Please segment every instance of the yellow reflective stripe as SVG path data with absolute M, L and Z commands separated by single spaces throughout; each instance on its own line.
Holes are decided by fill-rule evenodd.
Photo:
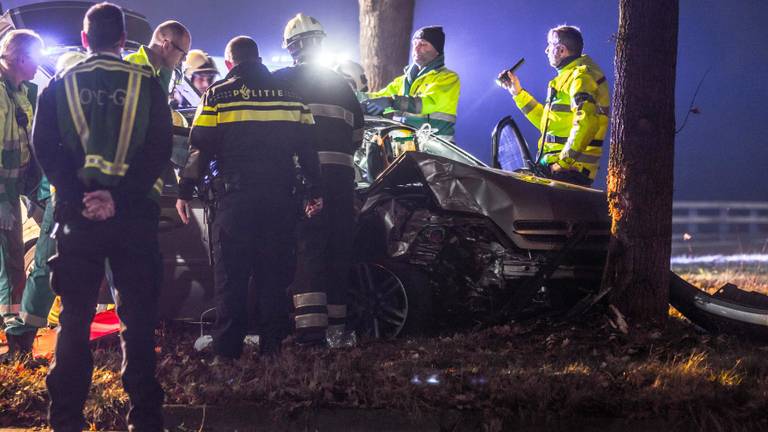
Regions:
M 320 164 L 330 164 L 341 165 L 350 167 L 354 167 L 354 160 L 352 155 L 340 152 L 326 151 L 318 151 L 318 157 Z
M 76 130 L 80 138 L 83 149 L 85 152 L 89 140 L 90 134 L 89 128 L 79 99 L 79 91 L 75 73 L 71 73 L 65 76 L 65 92 L 70 113 L 72 119 Z
M 20 311 L 19 317 L 24 323 L 26 325 L 39 328 L 45 327 L 47 324 L 47 317 L 40 317 L 29 313 L 24 311 Z
M 312 327 L 327 327 L 328 323 L 328 318 L 327 314 L 317 313 L 308 314 L 296 315 L 294 319 L 295 321 L 295 327 L 298 329 Z
M 327 300 L 326 293 L 320 292 L 312 292 L 308 293 L 297 294 L 293 295 L 293 302 L 295 308 L 307 307 L 316 306 L 326 306 Z
M 276 106 L 287 107 L 295 107 L 309 112 L 309 108 L 301 102 L 287 101 L 237 101 L 235 102 L 231 102 L 221 103 L 217 104 L 216 108 L 221 109 L 233 107 L 247 107 L 245 106 L 264 107 Z
M 319 116 L 338 119 L 342 120 L 352 127 L 354 127 L 354 114 L 345 108 L 338 105 L 326 104 L 307 104 L 312 113 L 315 117 Z
M 526 103 L 523 107 L 520 108 L 523 114 L 527 114 L 531 112 L 534 108 L 535 109 L 538 104 L 538 103 L 535 99 L 531 99 L 530 101 Z
M 86 155 L 84 167 L 87 168 L 95 168 L 107 175 L 124 176 L 130 166 L 127 164 L 118 164 L 107 161 L 100 155 Z
M 20 304 L 1 304 L 0 307 L 0 314 L 6 315 L 10 314 L 14 315 L 18 315 L 18 314 L 20 310 Z
M 227 123 L 251 121 L 286 121 L 307 124 L 314 124 L 314 120 L 311 114 L 305 114 L 295 110 L 267 110 L 263 111 L 245 110 L 233 110 L 235 111 L 218 112 L 218 123 L 222 124 Z M 200 115 L 199 120 L 210 116 Z M 203 119 L 202 122 L 208 122 Z M 212 125 L 215 126 L 215 120 Z
M 334 305 L 330 304 L 327 306 L 328 316 L 330 318 L 346 318 L 347 314 L 347 305 Z
M 128 83 L 126 89 L 127 93 L 125 98 L 124 103 L 121 121 L 121 126 L 114 160 L 114 164 L 118 166 L 124 165 L 126 159 L 135 122 L 138 102 L 141 86 L 141 75 L 135 72 L 129 73 Z
M 551 104 L 549 108 L 551 112 L 571 112 L 572 110 L 571 106 L 567 104 Z
M 152 74 L 141 67 L 134 66 L 134 65 L 151 66 L 151 64 L 147 64 L 145 65 L 133 62 L 133 64 L 126 64 L 113 60 L 93 60 L 95 61 L 86 62 L 78 65 L 69 70 L 69 74 L 71 75 L 75 73 L 88 72 L 97 69 L 102 69 L 112 71 L 116 71 L 141 74 L 146 77 L 152 77 Z
M 153 190 L 160 194 L 162 193 L 162 191 L 164 184 L 162 177 L 159 177 L 156 181 L 153 186 Z
M 200 114 L 195 117 L 192 125 L 193 127 L 197 126 L 210 127 L 216 127 L 218 123 L 216 115 L 204 114 Z

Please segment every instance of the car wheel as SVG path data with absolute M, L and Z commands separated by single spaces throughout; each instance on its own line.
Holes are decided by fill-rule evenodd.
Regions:
M 401 334 L 410 334 L 422 332 L 430 320 L 431 312 L 431 298 L 428 294 L 427 279 L 423 272 L 412 266 L 393 263 L 360 263 L 353 267 L 350 294 L 350 320 L 352 327 L 361 333 L 375 338 L 392 339 Z

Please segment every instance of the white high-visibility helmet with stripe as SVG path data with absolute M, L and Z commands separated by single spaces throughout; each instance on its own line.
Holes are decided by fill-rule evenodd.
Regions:
M 306 47 L 314 45 L 320 45 L 322 40 L 326 35 L 322 25 L 314 18 L 299 12 L 295 17 L 288 21 L 284 31 L 283 40 L 283 48 L 287 48 L 292 55 L 299 52 Z

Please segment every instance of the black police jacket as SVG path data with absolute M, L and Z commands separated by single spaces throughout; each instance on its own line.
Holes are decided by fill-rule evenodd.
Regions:
M 194 187 L 205 173 L 210 161 L 215 159 L 220 177 L 228 188 L 250 191 L 264 196 L 289 197 L 295 185 L 296 171 L 293 156 L 297 156 L 305 177 L 313 188 L 307 193 L 312 197 L 320 196 L 319 167 L 318 156 L 314 146 L 314 118 L 302 99 L 283 81 L 276 78 L 260 63 L 246 62 L 234 67 L 224 79 L 213 84 L 205 93 L 194 119 L 190 135 L 190 152 L 187 163 L 181 174 L 179 198 L 187 200 L 192 198 Z
M 316 145 L 322 165 L 352 165 L 351 157 L 360 145 L 363 137 L 364 117 L 359 103 L 346 79 L 332 70 L 319 65 L 309 64 L 301 64 L 276 71 L 274 76 L 286 80 L 303 99 L 312 112 L 316 123 Z

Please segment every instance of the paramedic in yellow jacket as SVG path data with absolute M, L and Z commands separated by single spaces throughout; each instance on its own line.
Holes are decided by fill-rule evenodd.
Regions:
M 366 94 L 369 99 L 363 102 L 363 110 L 370 115 L 392 114 L 393 119 L 417 128 L 428 122 L 436 130 L 438 135 L 453 141 L 460 88 L 460 80 L 457 74 L 445 67 L 444 46 L 446 37 L 441 26 L 423 27 L 415 32 L 412 41 L 412 57 L 413 63 L 405 68 L 404 74 L 396 78 L 382 90 Z
M 589 56 L 582 54 L 583 40 L 580 30 L 572 26 L 558 26 L 548 31 L 548 43 L 545 51 L 551 66 L 557 69 L 558 75 L 549 82 L 547 101 L 543 105 L 522 87 L 516 74 L 507 73 L 508 81 L 506 87 L 513 96 L 517 106 L 540 131 L 538 163 L 548 170 L 551 178 L 590 187 L 598 170 L 607 128 L 610 97 L 605 75 Z

